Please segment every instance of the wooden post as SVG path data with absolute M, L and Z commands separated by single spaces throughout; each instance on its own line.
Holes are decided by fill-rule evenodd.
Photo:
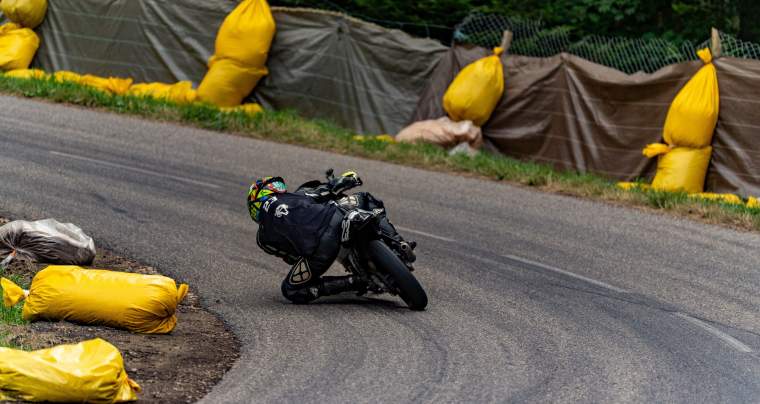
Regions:
M 711 28 L 711 50 L 713 58 L 717 58 L 721 56 L 722 50 L 719 30 L 716 28 Z
M 513 38 L 513 34 L 510 30 L 505 30 L 503 33 L 502 41 L 500 46 L 503 50 L 504 53 L 507 53 L 511 45 Z

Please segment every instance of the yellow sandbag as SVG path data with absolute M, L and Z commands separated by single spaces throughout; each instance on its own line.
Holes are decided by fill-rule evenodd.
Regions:
M 6 71 L 18 69 L 27 69 L 31 62 L 39 46 L 40 40 L 34 31 L 28 28 L 23 28 L 14 23 L 7 23 L 0 26 L 0 69 Z
M 4 15 L 11 21 L 27 28 L 35 28 L 42 23 L 45 17 L 47 9 L 47 0 L 2 0 L 0 7 Z
M 124 78 L 110 77 L 106 78 L 88 74 L 84 75 L 69 71 L 63 70 L 52 73 L 52 77 L 59 82 L 69 82 L 87 86 L 106 92 L 118 95 L 126 94 L 132 87 L 132 78 L 122 79 Z
M 73 72 L 63 70 L 65 71 L 58 71 L 53 74 L 54 79 L 57 81 L 64 82 L 64 81 L 68 82 L 81 83 L 82 79 L 81 75 Z
M 650 144 L 645 147 L 642 152 L 643 155 L 649 158 L 652 158 L 659 155 L 668 153 L 672 148 L 668 145 L 660 143 L 653 143 L 655 144 Z
M 26 291 L 11 281 L 5 278 L 0 278 L 0 286 L 3 292 L 3 303 L 5 307 L 11 307 L 15 305 L 18 301 L 22 300 L 25 296 Z
M 209 102 L 221 107 L 229 107 L 237 105 L 250 93 L 261 78 L 268 73 L 265 64 L 275 30 L 275 22 L 266 0 L 243 0 L 224 20 L 217 34 L 215 45 L 215 53 L 209 61 L 209 70 L 199 86 L 197 94 L 199 100 Z
M 636 189 L 645 190 L 650 188 L 650 185 L 636 182 L 619 182 L 616 184 L 618 188 L 629 191 L 632 190 Z
M 198 88 L 197 95 L 199 100 L 209 102 L 221 107 L 231 107 L 239 105 L 246 96 L 248 96 L 261 78 L 268 73 L 266 66 L 256 67 L 246 67 L 231 59 L 222 59 L 212 58 L 209 69 Z
M 136 401 L 140 386 L 129 378 L 124 367 L 122 355 L 117 348 L 100 338 L 96 338 L 73 345 L 61 345 L 46 349 L 31 352 L 7 348 L 0 348 L 0 400 L 67 402 L 110 403 Z
M 158 99 L 163 99 L 181 104 L 194 102 L 196 98 L 196 92 L 192 87 L 191 81 L 181 81 L 173 84 L 162 83 L 158 82 L 133 84 L 129 89 L 128 94 L 138 96 L 149 96 Z
M 49 76 L 43 70 L 37 69 L 16 69 L 6 72 L 4 76 L 8 77 L 24 79 L 43 79 Z
M 446 91 L 443 98 L 443 105 L 450 118 L 454 121 L 470 120 L 480 127 L 489 119 L 493 110 L 502 97 L 504 90 L 504 74 L 500 56 L 503 50 L 497 47 L 493 55 L 478 60 L 468 65 L 459 72 Z
M 224 112 L 245 112 L 246 114 L 253 115 L 263 112 L 263 108 L 257 103 L 248 103 L 232 107 L 221 107 L 220 109 Z
M 389 143 L 394 143 L 396 142 L 395 138 L 391 135 L 387 134 L 381 134 L 379 135 L 355 135 L 351 138 L 355 141 L 362 142 L 369 140 L 379 141 Z
M 125 78 L 110 77 L 106 78 L 88 74 L 80 77 L 79 83 L 85 85 L 107 92 L 117 95 L 121 95 L 126 94 L 132 84 L 133 79 L 129 78 L 123 79 Z
M 697 149 L 676 147 L 659 158 L 657 170 L 655 177 L 652 183 L 652 188 L 659 190 L 674 191 L 684 191 L 688 193 L 699 193 L 703 191 L 704 183 L 707 170 L 711 155 L 712 147 L 709 146 Z
M 719 92 L 717 75 L 710 51 L 706 48 L 699 51 L 698 55 L 705 64 L 687 83 L 679 92 L 670 105 L 663 131 L 663 139 L 672 146 L 699 148 L 710 145 L 719 114 Z
M 177 320 L 175 314 L 176 308 L 186 294 L 188 287 L 184 284 L 177 287 L 174 280 L 160 275 L 146 275 L 103 270 L 90 270 L 75 266 L 49 266 L 36 274 L 26 297 L 22 313 L 23 318 L 28 321 L 43 320 L 59 321 L 63 320 L 87 324 L 99 324 L 142 333 L 167 333 L 173 331 Z M 4 286 L 11 281 L 5 280 L 3 284 L 3 302 L 15 305 L 23 296 L 19 297 L 17 290 L 12 296 L 5 292 L 15 290 Z
M 241 66 L 252 67 L 264 67 L 275 31 L 275 22 L 266 0 L 243 0 L 224 20 L 217 34 L 215 44 L 215 59 L 221 59 L 225 58 L 237 61 Z
M 732 204 L 741 204 L 743 203 L 742 199 L 738 196 L 734 194 L 707 193 L 703 192 L 701 193 L 693 194 L 689 196 L 694 198 L 712 200 L 719 201 Z

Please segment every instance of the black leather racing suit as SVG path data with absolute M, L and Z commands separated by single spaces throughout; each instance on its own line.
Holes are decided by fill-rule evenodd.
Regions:
M 261 218 L 257 235 L 257 243 L 265 252 L 279 257 L 292 266 L 282 283 L 281 289 L 284 296 L 295 303 L 306 303 L 321 296 L 334 294 L 349 290 L 359 290 L 360 286 L 349 282 L 349 277 L 328 277 L 322 276 L 335 260 L 340 250 L 341 224 L 347 214 L 356 209 L 370 211 L 383 208 L 383 203 L 366 192 L 356 193 L 339 201 L 325 200 L 306 195 L 306 191 L 299 190 L 293 193 L 277 194 L 263 204 L 260 211 Z M 380 227 L 387 236 L 399 242 L 404 241 L 382 212 L 380 216 Z

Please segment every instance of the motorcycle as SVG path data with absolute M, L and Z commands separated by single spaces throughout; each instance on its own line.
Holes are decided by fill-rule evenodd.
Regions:
M 385 213 L 385 208 L 377 208 L 368 213 L 363 227 L 352 231 L 349 239 L 343 239 L 340 251 L 337 258 L 347 272 L 359 277 L 368 285 L 367 291 L 378 294 L 387 293 L 400 297 L 411 310 L 424 310 L 428 302 L 426 292 L 412 273 L 414 257 L 413 249 L 416 244 L 397 241 L 381 228 L 380 219 Z M 330 168 L 326 173 L 326 183 L 315 180 L 302 184 L 297 190 L 306 190 L 306 195 L 335 202 L 341 208 L 350 197 L 346 192 L 363 184 L 361 180 L 353 171 L 336 178 Z

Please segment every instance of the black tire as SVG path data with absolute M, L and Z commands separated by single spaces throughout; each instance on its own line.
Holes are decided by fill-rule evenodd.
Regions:
M 367 255 L 379 269 L 392 277 L 400 296 L 411 310 L 424 310 L 427 305 L 428 301 L 426 293 L 420 284 L 399 257 L 394 254 L 386 244 L 378 240 L 370 240 L 367 246 Z

